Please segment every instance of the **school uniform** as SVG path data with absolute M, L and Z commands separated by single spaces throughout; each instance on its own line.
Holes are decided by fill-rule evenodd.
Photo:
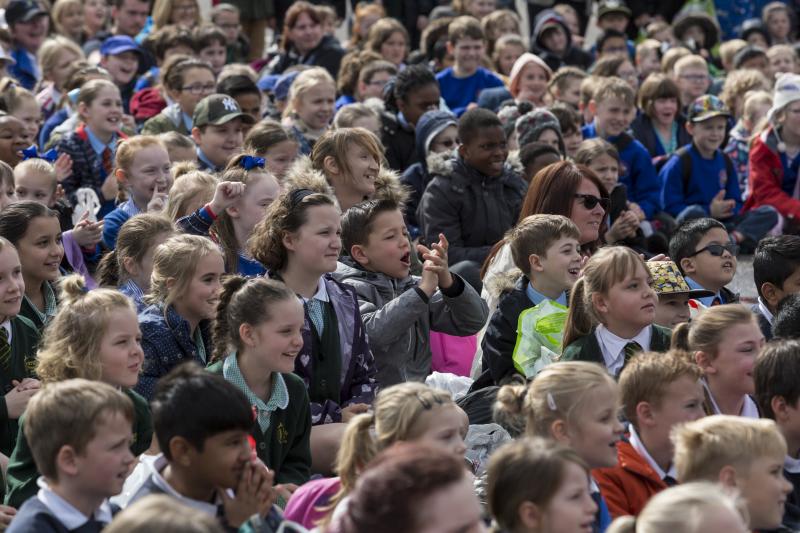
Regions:
M 592 527 L 593 533 L 604 533 L 606 529 L 610 526 L 612 519 L 609 509 L 601 490 L 596 481 L 590 477 L 590 495 L 597 506 L 597 510 L 595 514 L 595 520 Z
M 704 403 L 703 407 L 706 415 L 723 414 L 716 402 L 705 378 L 700 378 L 704 389 Z M 759 419 L 761 416 L 760 410 L 755 400 L 749 395 L 745 395 L 742 409 L 738 416 L 755 419 Z
M 219 172 L 222 169 L 210 161 L 201 149 L 198 147 L 196 148 L 197 158 L 197 163 L 199 170 L 201 170 L 213 173 Z
M 135 304 L 137 313 L 141 313 L 146 308 L 148 304 L 144 301 L 145 293 L 134 280 L 130 279 L 116 289 L 129 298 Z
M 181 110 L 179 104 L 175 103 L 166 107 L 158 114 L 145 122 L 141 133 L 144 135 L 156 135 L 169 132 L 176 132 L 186 136 L 191 136 L 192 127 L 193 127 L 192 117 Z
M 782 525 L 792 531 L 796 531 L 800 530 L 800 460 L 787 455 L 784 461 L 784 467 L 783 471 L 785 479 L 790 482 L 792 486 L 792 490 L 787 496 L 783 520 Z
M 631 343 L 638 344 L 634 352 L 665 352 L 670 348 L 671 330 L 654 324 L 641 330 L 633 339 L 624 339 L 615 335 L 601 324 L 596 327 L 590 334 L 578 338 L 565 348 L 562 354 L 562 361 L 586 361 L 599 363 L 605 366 L 611 375 L 619 376 L 626 362 L 626 347 Z
M 18 420 L 9 418 L 6 402 L 4 395 L 13 389 L 12 380 L 21 380 L 28 377 L 35 377 L 36 359 L 36 352 L 40 339 L 40 332 L 31 321 L 21 316 L 16 316 L 0 324 L 0 382 L 2 389 L 0 396 L 0 450 L 4 455 L 9 456 L 13 450 L 16 442 L 19 429 Z
M 256 444 L 256 451 L 259 457 L 275 474 L 275 482 L 280 484 L 291 483 L 302 485 L 310 479 L 311 460 L 310 445 L 311 424 L 310 405 L 304 382 L 294 374 L 273 373 L 272 390 L 269 400 L 265 401 L 252 392 L 242 375 L 234 352 L 223 361 L 218 361 L 207 368 L 210 373 L 219 374 L 242 391 L 256 411 L 257 419 L 251 432 Z
M 716 305 L 735 303 L 739 303 L 739 295 L 724 287 L 722 287 L 717 293 L 711 296 L 693 299 L 707 308 Z M 702 290 L 708 290 L 690 277 L 686 275 L 684 278 L 691 289 Z
M 23 87 L 29 91 L 33 91 L 37 83 L 41 78 L 41 73 L 36 56 L 15 42 L 10 52 L 11 57 L 16 61 L 7 67 L 8 74 L 13 78 Z
M 456 77 L 454 67 L 448 67 L 435 76 L 440 86 L 442 98 L 455 115 L 460 117 L 467 109 L 469 104 L 477 102 L 480 94 L 484 89 L 496 87 L 503 87 L 504 83 L 496 74 L 483 67 L 479 67 L 472 75 L 462 78 Z
M 51 282 L 45 281 L 42 286 L 42 290 L 44 297 L 45 308 L 41 311 L 27 296 L 23 296 L 19 316 L 25 318 L 34 325 L 38 332 L 41 332 L 46 324 L 50 322 L 57 312 L 57 298 Z
M 20 418 L 19 427 L 20 425 L 19 437 L 10 456 L 7 470 L 5 504 L 18 508 L 27 500 L 36 494 L 36 480 L 40 475 L 34 461 L 30 447 L 24 434 L 24 415 Z M 131 446 L 131 452 L 136 456 L 140 455 L 149 449 L 153 436 L 153 429 L 152 418 L 149 406 L 146 400 L 131 389 L 122 389 L 122 392 L 130 398 L 134 407 L 133 440 Z
M 111 250 L 115 249 L 118 234 L 123 224 L 132 217 L 143 211 L 134 203 L 133 199 L 129 199 L 119 205 L 104 217 L 103 234 L 102 233 L 103 243 L 107 249 Z
M 99 533 L 112 521 L 113 517 L 120 509 L 106 500 L 100 506 L 91 516 L 86 516 L 71 504 L 53 491 L 43 479 L 39 483 L 40 488 L 36 496 L 30 499 L 21 507 L 8 528 L 6 533 Z
M 758 296 L 757 303 L 752 305 L 750 309 L 756 317 L 760 329 L 765 338 L 766 342 L 772 340 L 773 336 L 772 329 L 774 325 L 774 316 L 761 297 Z

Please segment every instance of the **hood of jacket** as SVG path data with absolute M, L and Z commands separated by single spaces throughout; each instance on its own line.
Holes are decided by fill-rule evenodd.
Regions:
M 572 40 L 571 33 L 563 17 L 553 9 L 546 9 L 538 14 L 535 18 L 533 32 L 531 38 L 532 50 L 539 50 L 554 53 L 543 44 L 542 38 L 545 28 L 557 24 L 564 30 L 567 37 L 567 44 L 565 49 L 565 53 L 572 47 Z
M 457 126 L 458 122 L 456 117 L 451 112 L 440 110 L 425 112 L 416 124 L 415 145 L 418 157 L 423 166 L 426 167 L 426 160 L 429 154 L 430 145 L 435 137 L 450 125 Z
M 546 73 L 548 81 L 552 78 L 553 72 L 550 66 L 539 56 L 529 52 L 526 52 L 517 59 L 512 67 L 510 74 L 509 91 L 514 98 L 516 99 L 520 92 L 519 87 L 521 79 L 521 75 L 524 67 L 530 63 L 534 63 L 544 69 Z
M 386 291 L 386 294 L 401 293 L 405 291 L 409 286 L 416 286 L 416 280 L 410 275 L 402 279 L 393 279 L 385 274 L 366 270 L 350 256 L 342 256 L 337 264 L 337 268 L 333 275 L 334 279 L 341 282 L 347 279 L 356 279 L 360 281 L 374 286 L 380 290 Z
M 468 166 L 460 157 L 456 151 L 437 154 L 432 154 L 427 158 L 428 170 L 431 176 L 437 175 L 442 176 L 451 176 L 455 170 L 464 175 L 476 175 L 486 180 L 486 177 L 476 170 Z M 511 151 L 504 166 L 503 174 L 496 178 L 489 178 L 499 181 L 505 180 L 510 176 L 520 180 L 524 170 L 520 160 L 518 151 Z

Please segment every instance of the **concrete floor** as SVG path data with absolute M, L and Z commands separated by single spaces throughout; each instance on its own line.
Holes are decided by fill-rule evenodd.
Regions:
M 757 298 L 757 294 L 753 278 L 753 267 L 752 263 L 753 259 L 752 255 L 738 257 L 737 271 L 732 283 L 727 287 L 739 295 L 743 303 L 755 303 Z

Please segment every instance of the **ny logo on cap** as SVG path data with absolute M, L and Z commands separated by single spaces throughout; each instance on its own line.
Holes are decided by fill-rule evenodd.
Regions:
M 226 110 L 229 111 L 233 112 L 238 111 L 238 108 L 236 103 L 232 98 L 228 97 L 223 100 L 223 105 Z

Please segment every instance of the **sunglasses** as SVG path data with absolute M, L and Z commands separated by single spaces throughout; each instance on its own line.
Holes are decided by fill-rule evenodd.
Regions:
M 721 257 L 726 251 L 733 256 L 736 256 L 739 250 L 739 246 L 730 242 L 729 244 L 711 244 L 701 249 L 696 251 L 687 257 L 692 257 L 697 255 L 703 252 L 709 252 L 713 256 L 717 257 Z
M 598 204 L 607 212 L 609 208 L 609 199 L 603 198 L 588 194 L 574 194 L 575 198 L 582 200 L 583 205 L 587 210 L 591 210 L 595 208 Z

